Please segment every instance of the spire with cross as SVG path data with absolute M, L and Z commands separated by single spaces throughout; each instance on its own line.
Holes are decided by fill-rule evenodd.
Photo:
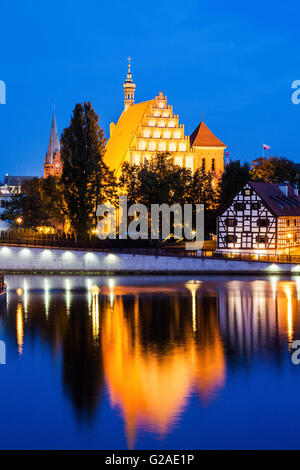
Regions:
M 134 105 L 134 95 L 136 86 L 134 82 L 133 81 L 131 71 L 131 58 L 129 55 L 128 60 L 128 70 L 126 80 L 123 85 L 124 89 L 124 98 L 125 112 L 133 103 Z

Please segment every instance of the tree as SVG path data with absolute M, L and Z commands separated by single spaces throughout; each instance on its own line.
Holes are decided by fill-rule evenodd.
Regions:
M 61 142 L 61 157 L 63 165 L 63 171 L 61 180 L 63 184 L 62 189 L 66 207 L 66 213 L 71 225 L 72 230 L 79 236 L 86 236 L 96 224 L 97 219 L 96 214 L 97 205 L 107 201 L 112 195 L 115 183 L 114 176 L 104 163 L 103 158 L 105 150 L 105 143 L 104 134 L 98 123 L 99 119 L 90 102 L 76 105 L 71 120 L 70 126 L 63 131 Z
M 282 183 L 287 181 L 293 184 L 295 179 L 296 174 L 293 162 L 283 157 L 273 157 L 265 158 L 261 157 L 253 161 L 251 165 L 252 168 L 250 174 L 253 180 L 266 182 L 273 183 Z
M 221 179 L 220 188 L 220 202 L 222 207 L 227 207 L 230 202 L 235 195 L 239 192 L 250 179 L 250 168 L 249 164 L 245 162 L 241 164 L 240 160 L 234 161 L 231 160 L 229 164 L 225 167 L 224 172 Z
M 203 168 L 198 168 L 192 177 L 191 183 L 189 187 L 189 202 L 196 204 L 204 204 L 207 209 L 213 209 L 217 207 L 219 200 L 219 188 L 218 184 L 215 184 L 213 175 L 210 171 L 206 172 Z
M 20 194 L 12 194 L 11 198 L 4 203 L 5 210 L 1 215 L 1 219 L 15 221 L 19 217 L 23 218 L 22 227 L 36 227 L 47 223 L 48 217 L 47 211 L 46 211 L 41 197 L 40 186 L 40 178 L 34 178 L 24 182 L 21 188 Z
M 191 171 L 174 164 L 172 160 L 172 156 L 168 152 L 156 154 L 151 160 L 146 162 L 143 167 L 141 167 L 138 173 L 139 187 L 139 202 L 143 203 L 150 209 L 151 204 L 160 204 L 164 203 L 170 205 L 177 203 L 181 204 L 184 203 L 188 195 L 187 189 L 191 183 L 192 175 Z
M 46 178 L 40 180 L 40 187 L 41 197 L 45 210 L 50 218 L 60 222 L 65 222 L 66 214 L 66 207 L 65 202 L 63 196 L 63 189 L 61 179 L 57 176 L 50 175 Z

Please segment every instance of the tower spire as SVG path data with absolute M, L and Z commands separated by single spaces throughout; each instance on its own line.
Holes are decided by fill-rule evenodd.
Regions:
M 55 112 L 55 103 L 54 101 L 53 110 L 53 115 L 50 134 L 49 142 L 44 164 L 44 177 L 49 176 L 49 174 L 59 174 L 61 170 L 60 151 L 60 143 L 57 128 Z
M 124 89 L 124 104 L 125 112 L 133 103 L 134 105 L 134 95 L 136 86 L 134 82 L 133 82 L 131 70 L 131 58 L 129 55 L 128 60 L 128 68 L 126 80 L 123 85 Z

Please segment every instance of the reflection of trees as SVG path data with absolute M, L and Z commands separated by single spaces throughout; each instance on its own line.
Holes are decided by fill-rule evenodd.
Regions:
M 104 384 L 102 365 L 102 357 L 100 347 L 100 330 L 98 337 L 93 338 L 92 334 L 93 330 L 93 323 L 91 317 L 87 312 L 85 299 L 81 296 L 77 296 L 74 308 L 71 308 L 68 327 L 63 339 L 63 377 L 66 389 L 72 398 L 72 400 L 79 415 L 86 414 L 91 417 L 97 408 L 103 388 Z M 96 314 L 99 316 L 99 309 Z

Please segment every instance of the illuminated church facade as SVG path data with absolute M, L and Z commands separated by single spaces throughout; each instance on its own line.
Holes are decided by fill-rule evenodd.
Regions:
M 226 147 L 209 129 L 202 120 L 190 136 L 185 134 L 184 124 L 180 124 L 178 115 L 174 114 L 172 105 L 168 104 L 167 97 L 161 91 L 155 99 L 135 104 L 134 99 L 136 85 L 133 81 L 131 70 L 130 57 L 129 60 L 127 77 L 124 83 L 124 109 L 117 123 L 110 123 L 110 137 L 107 143 L 104 159 L 107 166 L 114 170 L 116 176 L 120 177 L 122 164 L 127 162 L 133 165 L 143 165 L 145 161 L 150 160 L 156 153 L 169 152 L 173 158 L 173 163 L 186 168 L 194 172 L 199 168 L 212 172 L 216 178 L 220 178 L 224 170 L 224 151 Z

